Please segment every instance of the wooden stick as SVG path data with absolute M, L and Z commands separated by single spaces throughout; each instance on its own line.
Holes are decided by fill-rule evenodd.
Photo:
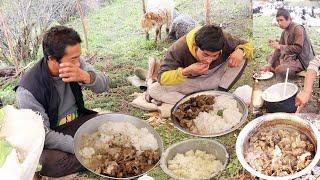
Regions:
M 88 42 L 87 33 L 86 24 L 83 11 L 81 5 L 80 0 L 77 0 L 77 9 L 79 13 L 82 26 L 84 34 L 85 43 L 85 47 L 86 51 L 85 53 L 88 54 L 89 52 Z
M 204 4 L 205 14 L 205 23 L 206 25 L 210 25 L 211 24 L 210 17 L 210 0 L 205 0 L 205 6 Z
M 146 13 L 146 9 L 145 0 L 142 0 L 143 12 L 144 15 Z
M 19 71 L 19 63 L 18 61 L 14 50 L 12 38 L 11 39 L 9 27 L 4 13 L 3 14 L 2 5 L 0 2 L 0 22 L 3 28 L 4 34 L 8 44 L 10 55 L 13 61 L 15 68 L 15 72 L 18 73 Z

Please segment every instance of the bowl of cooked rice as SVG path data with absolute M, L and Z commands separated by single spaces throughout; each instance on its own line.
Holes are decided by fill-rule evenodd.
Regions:
M 75 154 L 80 163 L 87 169 L 96 174 L 105 178 L 118 179 L 135 179 L 149 172 L 159 163 L 163 149 L 163 144 L 160 136 L 149 124 L 135 117 L 123 114 L 113 113 L 109 113 L 98 116 L 84 123 L 77 131 L 74 137 L 74 144 Z
M 228 163 L 229 159 L 229 155 L 225 147 L 220 143 L 214 140 L 206 139 L 187 139 L 189 140 L 182 141 L 172 145 L 163 153 L 160 162 L 160 166 L 165 173 L 174 179 L 211 179 L 219 175 L 221 171 L 225 169 Z
M 247 121 L 248 109 L 246 105 L 240 98 L 233 94 L 226 92 L 211 90 L 193 93 L 188 95 L 183 98 L 175 104 L 171 111 L 171 118 L 175 127 L 184 133 L 190 135 L 201 137 L 215 137 L 227 134 L 239 128 Z
M 237 157 L 243 167 L 251 174 L 262 179 L 271 180 L 284 180 L 295 179 L 311 172 L 311 171 L 317 164 L 320 158 L 320 146 L 319 142 L 320 138 L 317 128 L 309 122 L 293 114 L 283 113 L 272 113 L 257 118 L 248 123 L 241 131 L 237 138 L 236 147 L 236 151 Z

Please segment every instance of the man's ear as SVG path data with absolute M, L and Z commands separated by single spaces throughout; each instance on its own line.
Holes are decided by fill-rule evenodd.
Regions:
M 199 48 L 194 41 L 193 45 L 193 47 L 194 45 L 196 52 Z
M 50 55 L 48 57 L 48 61 L 50 61 L 54 62 L 54 61 L 58 62 L 57 59 Z

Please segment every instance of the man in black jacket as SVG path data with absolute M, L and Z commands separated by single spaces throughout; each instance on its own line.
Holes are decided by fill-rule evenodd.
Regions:
M 27 72 L 22 78 L 16 88 L 16 94 L 17 102 L 20 108 L 31 109 L 40 113 L 43 117 L 46 130 L 45 147 L 40 159 L 40 163 L 42 166 L 41 175 L 53 177 L 59 177 L 71 174 L 82 170 L 83 168 L 74 155 L 73 141 L 73 137 L 77 129 L 86 121 L 96 116 L 96 112 L 89 110 L 85 108 L 81 88 L 85 87 L 96 93 L 100 93 L 105 92 L 108 88 L 108 78 L 105 74 L 95 71 L 93 67 L 80 58 L 81 52 L 81 40 L 77 32 L 70 28 L 62 26 L 52 27 L 44 36 L 43 43 L 43 51 L 44 57 Z

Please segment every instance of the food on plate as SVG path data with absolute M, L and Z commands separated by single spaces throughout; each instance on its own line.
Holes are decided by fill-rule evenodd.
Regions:
M 266 175 L 271 176 L 284 176 L 293 174 L 300 171 L 309 165 L 313 158 L 315 154 L 315 147 L 314 145 L 305 134 L 297 130 L 289 128 L 279 128 L 265 127 L 254 134 L 250 137 L 248 147 L 245 151 L 245 159 L 249 164 L 253 168 L 259 172 Z
M 168 168 L 171 172 L 177 176 L 186 178 L 191 179 L 208 179 L 214 174 L 223 170 L 223 165 L 221 161 L 216 158 L 213 154 L 210 154 L 204 151 L 198 150 L 190 150 L 184 153 L 185 154 L 177 153 L 172 159 L 168 161 Z
M 145 128 L 140 129 L 128 122 L 106 122 L 99 127 L 93 134 L 83 134 L 83 141 L 79 152 L 83 159 L 86 167 L 100 174 L 120 178 L 130 177 L 142 174 L 152 168 L 160 159 L 160 153 L 159 146 L 155 137 Z
M 210 95 L 201 95 L 191 98 L 179 106 L 173 114 L 178 120 L 181 126 L 182 127 L 195 134 L 208 135 L 222 132 L 230 129 L 239 123 L 243 115 L 239 110 L 237 101 L 233 97 L 225 95 L 214 96 Z
M 262 71 L 254 73 L 253 78 L 260 80 L 265 80 L 269 79 L 273 77 L 273 73 L 269 71 L 263 72 L 265 71 Z

